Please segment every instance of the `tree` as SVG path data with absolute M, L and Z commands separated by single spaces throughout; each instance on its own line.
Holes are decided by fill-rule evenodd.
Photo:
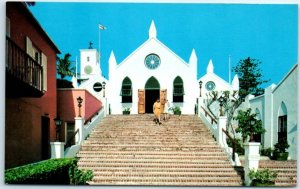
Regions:
M 64 58 L 57 57 L 58 64 L 57 65 L 57 72 L 60 76 L 62 80 L 63 79 L 67 76 L 73 76 L 75 73 L 75 68 L 73 67 L 71 67 L 71 62 L 70 60 L 71 54 L 68 53 L 64 55 Z
M 233 67 L 233 71 L 239 76 L 240 88 L 240 96 L 244 99 L 248 94 L 252 94 L 256 96 L 260 95 L 264 93 L 263 89 L 259 87 L 260 85 L 269 81 L 270 80 L 264 80 L 263 78 L 262 71 L 259 67 L 260 63 L 262 62 L 257 59 L 253 59 L 249 57 L 245 59 L 241 59 L 238 63 L 236 67 Z
M 253 135 L 256 134 L 262 134 L 266 131 L 265 130 L 262 125 L 262 121 L 256 119 L 257 114 L 255 113 L 251 113 L 251 108 L 249 108 L 245 111 L 241 110 L 238 111 L 238 115 L 233 118 L 238 121 L 238 127 L 236 130 L 236 132 L 241 133 L 244 141 L 246 140 L 249 135 L 250 137 L 250 142 L 254 141 Z

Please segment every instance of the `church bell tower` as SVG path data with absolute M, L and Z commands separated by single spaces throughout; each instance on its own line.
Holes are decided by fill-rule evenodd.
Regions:
M 81 79 L 88 79 L 97 75 L 98 77 L 99 75 L 101 76 L 102 74 L 100 66 L 100 56 L 97 50 L 98 49 L 96 49 L 92 47 L 92 43 L 90 41 L 89 48 L 87 49 L 81 49 L 80 52 L 80 71 Z

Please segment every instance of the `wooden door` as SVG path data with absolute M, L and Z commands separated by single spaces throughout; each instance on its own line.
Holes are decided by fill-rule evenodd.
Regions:
M 167 98 L 167 89 L 161 89 L 160 92 L 160 100 L 161 104 L 164 104 L 166 102 Z
M 145 90 L 143 89 L 138 89 L 138 113 L 140 114 L 144 114 L 145 112 Z

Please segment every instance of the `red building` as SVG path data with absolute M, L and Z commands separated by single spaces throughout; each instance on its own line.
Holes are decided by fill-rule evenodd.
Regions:
M 26 4 L 21 2 L 6 2 L 6 90 L 5 125 L 5 168 L 9 168 L 26 164 L 50 158 L 50 142 L 55 140 L 55 126 L 54 119 L 57 115 L 56 67 L 56 56 L 60 51 L 28 9 Z

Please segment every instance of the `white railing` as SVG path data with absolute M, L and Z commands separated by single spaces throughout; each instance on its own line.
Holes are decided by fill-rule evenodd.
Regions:
M 211 132 L 218 143 L 223 149 L 229 157 L 232 164 L 232 165 L 236 166 L 240 166 L 241 165 L 238 154 L 236 153 L 233 150 L 233 148 L 229 147 L 226 140 L 227 137 L 225 131 L 226 133 L 226 127 L 227 117 L 225 116 L 220 116 L 217 121 L 204 107 L 203 107 L 201 103 L 199 103 L 198 107 L 198 115 L 202 120 L 204 124 L 205 125 L 206 125 Z M 233 151 L 234 153 L 234 155 L 233 156 Z M 234 143 L 234 141 L 231 142 Z M 200 102 L 201 98 L 199 101 Z
M 98 111 L 98 113 L 93 116 L 85 125 L 83 124 L 84 122 L 83 118 L 74 118 L 76 119 L 75 124 L 76 125 L 75 127 L 79 129 L 79 131 L 76 135 L 76 144 L 71 146 L 66 149 L 64 153 L 64 157 L 68 158 L 72 157 L 76 157 L 76 155 L 79 151 L 81 147 L 82 142 L 85 140 L 95 127 L 96 126 L 102 121 L 105 116 L 105 110 L 106 109 L 102 108 Z

